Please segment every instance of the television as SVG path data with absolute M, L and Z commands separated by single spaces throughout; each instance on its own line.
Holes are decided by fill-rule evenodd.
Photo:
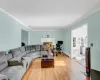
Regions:
M 58 41 L 58 44 L 63 44 L 63 41 Z

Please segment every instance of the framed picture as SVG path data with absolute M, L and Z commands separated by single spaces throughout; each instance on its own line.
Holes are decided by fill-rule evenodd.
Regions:
M 76 37 L 73 37 L 73 47 L 76 47 Z

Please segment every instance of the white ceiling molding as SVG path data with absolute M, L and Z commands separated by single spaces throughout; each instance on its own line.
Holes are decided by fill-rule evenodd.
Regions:
M 32 31 L 65 31 L 63 30 L 58 30 L 60 29 L 56 30 L 38 30 L 40 29 L 36 30 L 32 29 Z
M 13 16 L 9 13 L 4 10 L 5 9 L 0 8 L 0 11 L 6 14 L 18 22 L 22 25 L 31 30 L 31 28 L 26 25 L 20 21 L 20 20 Z

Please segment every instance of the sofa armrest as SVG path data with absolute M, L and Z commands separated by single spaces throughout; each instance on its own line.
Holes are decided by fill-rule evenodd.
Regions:
M 28 62 L 26 60 L 22 60 L 23 66 L 23 67 L 26 71 L 28 67 Z
M 0 74 L 0 80 L 8 80 L 8 79 L 6 75 Z
M 22 57 L 22 60 L 25 66 L 25 62 L 26 63 L 26 67 L 28 70 L 28 68 L 32 62 L 32 58 L 30 57 Z

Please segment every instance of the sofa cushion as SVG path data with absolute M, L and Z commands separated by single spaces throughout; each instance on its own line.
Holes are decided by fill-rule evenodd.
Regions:
M 13 57 L 16 57 L 20 55 L 21 53 L 20 49 L 18 48 L 14 49 L 9 51 L 11 52 Z
M 25 46 L 25 51 L 29 50 L 28 49 L 28 46 Z
M 6 75 L 0 74 L 0 80 L 8 80 L 8 79 Z
M 19 66 L 19 65 L 23 66 L 23 63 L 21 61 L 21 57 L 16 57 L 14 58 L 13 58 L 9 60 L 8 61 L 8 66 Z
M 23 64 L 20 60 L 20 62 L 18 61 L 8 61 L 8 66 L 19 66 L 19 65 L 23 66 Z
M 44 52 L 44 45 L 41 45 L 40 47 L 42 52 L 43 50 Z
M 30 53 L 30 46 L 25 46 L 25 49 L 26 53 Z
M 20 47 L 21 54 L 22 53 L 26 52 L 25 51 L 25 47 Z
M 3 62 L 0 64 L 0 71 L 4 70 L 8 65 L 7 61 Z
M 31 48 L 31 52 L 34 52 L 36 50 L 36 46 L 34 45 L 32 45 Z
M 42 55 L 48 55 L 47 51 L 40 51 L 41 55 L 42 58 Z
M 2 71 L 1 74 L 6 75 L 9 79 L 10 80 L 21 80 L 21 79 L 25 72 L 24 68 L 21 66 L 11 66 L 13 67 L 9 67 Z
M 18 57 L 22 57 L 27 53 L 25 52 L 24 53 L 20 53 L 20 54 L 16 56 Z
M 35 52 L 35 49 L 32 49 L 31 52 Z
M 7 67 L 8 65 L 7 60 L 7 56 L 6 58 L 5 52 L 0 52 L 0 71 L 1 71 Z
M 34 59 L 42 56 L 40 56 L 40 51 L 35 51 L 37 52 L 33 52 L 30 54 L 26 54 L 22 57 L 32 57 L 30 58 Z
M 25 53 L 23 48 L 21 48 L 21 51 L 20 48 L 16 48 L 16 49 L 10 50 L 11 53 L 12 53 L 13 59 L 14 57 L 21 57 L 26 54 L 26 52 Z M 21 52 L 22 49 L 22 52 Z M 22 53 L 23 52 L 23 53 Z
M 40 51 L 40 45 L 36 45 L 36 51 Z
M 41 45 L 41 51 L 45 51 L 43 50 L 47 49 L 49 48 L 45 45 Z
M 13 59 L 12 58 L 12 54 L 10 53 L 8 54 L 6 54 L 7 60 Z
M 3 61 L 4 63 L 7 59 L 4 51 L 3 51 L 1 52 L 0 53 L 0 65 Z
M 16 57 L 9 60 L 10 61 L 16 61 L 20 62 L 21 61 L 21 57 Z
M 30 65 L 30 64 L 32 60 L 32 58 L 30 57 L 26 57 L 22 56 L 24 57 L 16 57 L 12 59 L 9 60 L 8 63 L 9 66 L 15 66 L 16 64 L 16 66 L 20 65 L 24 67 L 25 68 L 27 68 L 27 65 Z M 25 61 L 26 63 L 26 64 L 24 63 Z M 27 64 L 27 63 L 28 63 L 28 64 Z
M 26 46 L 26 50 L 30 50 L 30 46 Z

